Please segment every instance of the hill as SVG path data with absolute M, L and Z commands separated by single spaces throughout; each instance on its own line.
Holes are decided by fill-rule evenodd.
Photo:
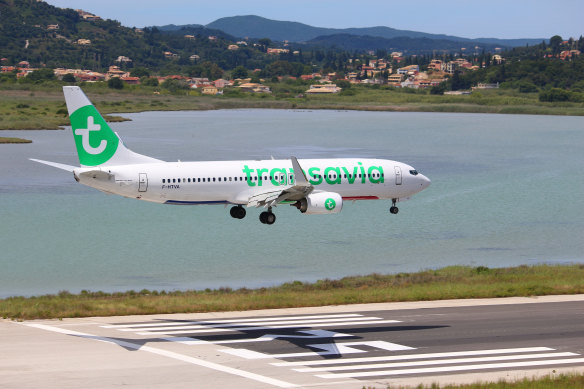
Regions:
M 218 30 L 211 30 L 203 26 L 178 27 L 168 32 L 163 32 L 156 28 L 137 29 L 125 27 L 115 20 L 86 20 L 76 10 L 59 8 L 42 1 L 10 0 L 0 0 L 0 14 L 2 18 L 0 25 L 0 55 L 6 59 L 3 64 L 15 64 L 23 60 L 30 62 L 34 67 L 45 66 L 50 68 L 65 67 L 77 67 L 102 71 L 113 65 L 118 65 L 128 68 L 140 66 L 154 70 L 173 69 L 194 65 L 189 56 L 196 54 L 200 57 L 200 62 L 209 61 L 220 63 L 224 69 L 233 68 L 245 60 L 259 56 L 259 51 L 244 47 L 235 54 L 226 49 L 234 38 Z M 120 56 L 130 58 L 132 62 L 128 61 L 116 62 Z M 217 39 L 208 39 L 208 35 L 215 35 Z M 194 36 L 186 39 L 187 33 Z
M 419 38 L 399 37 L 390 39 L 372 36 L 354 36 L 347 34 L 334 34 L 336 35 L 320 36 L 306 42 L 307 45 L 319 47 L 334 47 L 338 49 L 349 50 L 377 50 L 398 51 L 406 53 L 407 55 L 420 54 L 430 54 L 436 51 L 459 52 L 462 45 L 467 46 L 468 53 L 472 53 L 474 49 L 474 45 L 469 45 L 463 42 L 444 39 L 431 39 L 423 37 Z M 482 44 L 479 50 L 494 51 L 497 45 L 491 44 Z
M 316 27 L 296 22 L 273 20 L 253 15 L 242 16 L 224 17 L 206 25 L 206 27 L 221 30 L 236 37 L 267 38 L 278 41 L 306 42 L 321 36 L 344 34 L 352 36 L 369 36 L 390 39 L 399 37 L 422 38 L 454 41 L 479 44 L 490 44 L 509 47 L 539 44 L 545 39 L 507 39 L 487 38 L 471 39 L 441 34 L 435 34 L 406 30 L 401 30 L 383 26 L 360 28 L 352 28 L 340 29 Z

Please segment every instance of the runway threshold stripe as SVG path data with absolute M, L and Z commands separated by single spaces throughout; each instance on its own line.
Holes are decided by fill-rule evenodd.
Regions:
M 292 324 L 312 324 L 336 322 L 354 321 L 356 318 L 338 318 L 336 319 L 319 319 L 309 320 L 287 321 L 261 322 L 254 323 L 250 322 L 244 322 L 232 324 L 224 324 L 210 323 L 203 325 L 191 325 L 167 327 L 158 327 L 145 330 L 147 331 L 157 331 L 176 330 L 189 329 L 214 328 L 227 328 L 247 326 L 266 326 Z M 361 317 L 357 320 L 380 320 L 383 318 L 375 317 Z M 120 331 L 135 331 L 135 329 L 120 329 Z
M 484 362 L 503 361 L 527 359 L 536 359 L 553 358 L 579 356 L 580 354 L 569 352 L 564 352 L 562 353 L 526 354 L 522 354 L 507 356 L 501 356 L 470 358 L 446 359 L 428 361 L 428 360 L 413 362 L 385 363 L 378 364 L 354 365 L 330 367 L 310 368 L 306 368 L 292 369 L 299 372 L 310 372 L 356 370 L 403 367 L 416 366 L 442 365 L 463 363 Z
M 283 388 L 291 388 L 298 387 L 298 385 L 242 370 L 225 366 L 215 363 L 165 350 L 154 348 L 149 346 L 141 345 L 116 339 L 98 336 L 80 332 L 68 330 L 57 327 L 39 324 L 33 324 L 23 323 L 24 325 L 40 329 L 102 342 L 115 344 L 122 347 L 151 353 L 207 368 L 238 376 L 260 382 Z
M 194 325 L 212 323 L 227 323 L 250 322 L 277 321 L 275 320 L 292 320 L 315 319 L 343 318 L 348 317 L 362 317 L 362 314 L 332 314 L 330 315 L 317 315 L 295 316 L 280 316 L 276 317 L 254 318 L 228 319 L 197 321 L 167 322 L 157 323 L 122 324 L 99 326 L 102 328 L 109 328 L 113 329 L 124 328 L 134 328 L 149 327 L 181 325 L 186 325 L 190 324 Z
M 554 349 L 546 347 L 532 347 L 530 348 L 494 349 L 486 350 L 479 350 L 455 352 L 412 354 L 392 356 L 353 358 L 345 358 L 337 360 L 328 360 L 306 361 L 272 363 L 275 366 L 299 366 L 322 365 L 345 364 L 384 361 L 409 360 L 454 357 L 464 356 L 487 355 L 507 354 L 531 352 L 556 351 Z
M 332 374 L 316 375 L 317 377 L 327 379 L 350 378 L 354 378 L 378 376 L 388 376 L 414 374 L 435 373 L 461 371 L 477 370 L 496 369 L 502 369 L 518 367 L 527 367 L 584 363 L 584 358 L 574 358 L 572 359 L 563 359 L 539 361 L 531 361 L 507 363 L 481 364 L 475 365 L 453 366 L 430 368 L 392 370 L 350 373 Z
M 312 325 L 285 325 L 263 326 L 252 326 L 229 328 L 217 328 L 198 330 L 184 330 L 174 331 L 152 332 L 138 332 L 139 335 L 152 336 L 166 335 L 187 334 L 209 333 L 216 332 L 246 331 L 261 330 L 267 330 L 289 328 L 295 328 L 308 327 L 312 328 L 319 327 L 336 327 L 354 325 L 386 324 L 393 323 L 399 323 L 402 321 L 392 320 L 379 320 L 375 321 L 362 321 L 344 322 L 326 323 L 322 324 L 316 323 Z

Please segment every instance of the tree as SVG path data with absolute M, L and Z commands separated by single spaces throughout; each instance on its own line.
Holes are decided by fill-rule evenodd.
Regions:
M 35 71 L 34 71 L 26 77 L 29 81 L 36 82 L 41 82 L 55 79 L 54 71 L 51 69 L 40 69 Z
M 62 78 L 63 83 L 64 82 L 71 83 L 75 83 L 76 81 L 76 80 L 73 74 L 69 73 L 66 73 Z
M 258 43 L 264 47 L 264 51 L 267 51 L 268 45 L 269 47 L 272 43 L 271 39 L 267 38 L 263 38 L 258 40 Z
M 248 74 L 248 69 L 243 66 L 237 66 L 232 72 L 231 74 L 233 79 L 240 79 L 247 78 Z
M 159 85 L 159 82 L 157 78 L 143 77 L 141 79 L 141 85 L 147 86 L 151 86 L 155 87 Z
M 138 67 L 133 70 L 130 75 L 133 77 L 138 77 L 140 78 L 145 77 L 149 77 L 150 75 L 149 71 L 146 69 L 142 67 Z
M 560 46 L 563 40 L 561 36 L 557 35 L 550 37 L 550 46 L 552 50 L 552 54 L 554 54 L 555 55 L 560 53 Z
M 113 77 L 108 80 L 108 87 L 114 89 L 122 89 L 124 88 L 124 84 L 122 80 L 118 77 Z
M 345 80 L 337 80 L 336 83 L 336 85 L 344 90 L 351 88 L 351 84 L 349 81 Z
M 539 100 L 543 102 L 561 102 L 570 100 L 570 92 L 562 89 L 556 88 L 551 88 L 553 89 L 546 90 L 539 93 Z

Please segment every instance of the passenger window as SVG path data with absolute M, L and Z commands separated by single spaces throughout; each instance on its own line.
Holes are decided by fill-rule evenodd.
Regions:
M 219 176 L 218 181 L 221 181 L 221 177 L 220 178 Z
M 177 182 L 176 181 L 176 179 L 173 179 L 173 183 Z
M 213 182 L 217 181 L 216 180 L 215 176 L 214 178 L 213 176 Z
M 165 179 L 162 179 L 162 183 L 165 183 Z

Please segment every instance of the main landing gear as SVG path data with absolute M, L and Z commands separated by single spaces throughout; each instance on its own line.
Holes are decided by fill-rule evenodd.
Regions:
M 272 213 L 272 209 L 273 208 L 269 207 L 267 212 L 263 211 L 265 212 L 260 213 L 259 219 L 262 224 L 266 224 L 271 225 L 276 221 L 276 217 L 274 213 Z
M 392 206 L 390 208 L 390 213 L 393 214 L 397 214 L 399 211 L 398 207 L 396 205 L 396 199 L 392 199 Z
M 246 210 L 240 205 L 236 206 L 233 206 L 230 210 L 230 215 L 234 218 L 239 219 L 243 219 L 246 215 Z

